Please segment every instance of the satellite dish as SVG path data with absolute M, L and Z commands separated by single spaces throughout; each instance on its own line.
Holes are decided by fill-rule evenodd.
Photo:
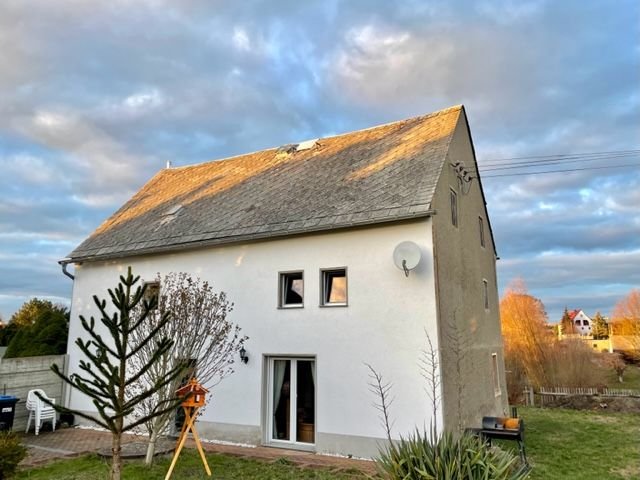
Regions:
M 404 271 L 408 278 L 410 270 L 413 270 L 419 263 L 421 259 L 421 252 L 420 247 L 415 243 L 408 240 L 397 245 L 393 253 L 393 260 L 395 265 L 400 269 Z

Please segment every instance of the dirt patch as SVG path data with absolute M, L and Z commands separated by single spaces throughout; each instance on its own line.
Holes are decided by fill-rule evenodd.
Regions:
M 544 407 L 554 407 L 569 408 L 579 410 L 602 411 L 632 413 L 636 413 L 640 414 L 640 398 L 628 397 L 612 397 L 614 398 L 595 396 L 569 396 L 565 397 L 556 397 L 555 399 L 545 398 L 544 403 Z

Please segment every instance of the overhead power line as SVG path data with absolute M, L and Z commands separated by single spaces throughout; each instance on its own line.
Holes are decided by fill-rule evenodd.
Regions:
M 481 170 L 488 171 L 494 169 L 519 167 L 524 168 L 532 166 L 537 166 L 586 162 L 602 161 L 621 158 L 627 158 L 640 157 L 640 152 L 636 153 L 630 154 L 612 154 L 604 156 L 573 157 L 550 159 L 541 159 L 526 161 L 515 161 L 506 163 L 482 163 L 478 166 Z
M 566 154 L 537 155 L 505 158 L 497 158 L 483 162 L 479 162 L 478 168 L 481 173 L 497 172 L 481 176 L 485 178 L 510 177 L 546 174 L 565 173 L 594 170 L 640 167 L 640 163 L 631 163 L 615 165 L 601 165 L 615 159 L 640 160 L 640 149 L 623 150 Z M 592 166 L 576 167 L 562 169 L 530 171 L 532 168 L 569 166 L 573 164 L 582 164 L 596 162 L 601 163 Z M 505 173 L 496 173 L 511 170 L 516 171 Z
M 630 150 L 604 151 L 605 152 L 588 152 L 582 153 L 562 154 L 538 155 L 531 156 L 510 157 L 487 159 L 483 161 L 492 162 L 502 162 L 516 160 L 544 159 L 561 158 L 578 157 L 601 156 L 608 156 L 612 154 L 636 154 L 640 153 L 640 149 L 632 149 Z
M 508 177 L 518 176 L 521 177 L 532 175 L 575 172 L 580 171 L 621 168 L 640 167 L 640 162 L 635 164 L 616 165 L 610 166 L 588 167 L 558 170 L 542 171 L 532 172 L 510 173 L 504 174 L 482 175 L 483 179 L 487 178 Z

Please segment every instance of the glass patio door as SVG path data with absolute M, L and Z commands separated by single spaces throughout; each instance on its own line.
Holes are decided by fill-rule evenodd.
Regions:
M 315 363 L 313 359 L 273 357 L 269 359 L 269 380 L 268 437 L 270 442 L 313 445 L 315 440 Z

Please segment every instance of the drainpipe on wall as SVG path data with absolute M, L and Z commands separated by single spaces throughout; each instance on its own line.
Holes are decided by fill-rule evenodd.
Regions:
M 70 405 L 71 389 L 67 383 L 63 381 L 63 389 L 62 394 L 63 402 L 64 406 L 68 407 Z M 58 262 L 62 269 L 62 273 L 73 281 L 76 277 L 68 271 L 67 268 L 68 264 L 71 263 L 71 259 L 67 258 L 58 261 Z M 63 374 L 68 377 L 69 371 L 69 357 L 68 353 L 64 356 Z
M 76 279 L 74 275 L 67 271 L 67 267 L 71 260 L 67 258 L 62 260 L 58 261 L 59 265 L 61 265 L 63 274 L 72 280 Z

